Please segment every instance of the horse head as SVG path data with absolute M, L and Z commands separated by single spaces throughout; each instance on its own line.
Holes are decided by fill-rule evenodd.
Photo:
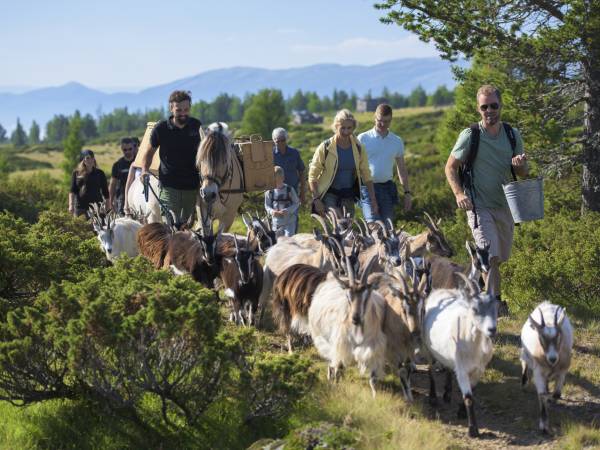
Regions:
M 219 194 L 219 189 L 231 178 L 233 150 L 228 129 L 226 124 L 220 122 L 215 124 L 211 124 L 208 129 L 208 133 L 201 143 L 197 154 L 196 165 L 199 171 L 201 179 L 200 196 L 203 202 L 210 205 L 216 200 Z

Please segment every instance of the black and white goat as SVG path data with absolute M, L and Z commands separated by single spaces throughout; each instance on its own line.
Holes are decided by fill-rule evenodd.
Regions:
M 425 258 L 431 263 L 431 268 L 432 284 L 433 288 L 444 288 L 449 289 L 458 288 L 459 284 L 456 273 L 462 273 L 473 282 L 478 284 L 482 290 L 484 287 L 484 278 L 488 273 L 490 269 L 489 256 L 489 245 L 484 248 L 480 248 L 470 241 L 466 241 L 465 245 L 471 261 L 469 266 L 463 266 L 445 257 L 432 254 Z
M 228 257 L 223 257 L 221 265 L 220 277 L 223 283 L 225 289 L 224 293 L 228 297 L 231 310 L 230 316 L 230 320 L 237 324 L 254 325 L 259 299 L 263 285 L 263 269 L 254 251 L 246 247 L 240 249 L 237 239 L 234 239 L 235 251 L 235 255 Z
M 537 391 L 540 411 L 539 428 L 543 433 L 550 433 L 549 421 L 547 409 L 548 392 L 548 382 L 555 381 L 553 396 L 554 400 L 560 398 L 566 375 L 571 361 L 573 341 L 573 330 L 564 308 L 547 302 L 543 302 L 535 308 L 523 326 L 521 333 L 521 342 L 522 386 L 524 386 L 531 377 Z
M 90 209 L 90 213 L 93 227 L 101 247 L 109 261 L 114 262 L 115 259 L 122 254 L 132 257 L 138 256 L 139 252 L 137 244 L 137 234 L 142 225 L 139 221 L 124 217 L 116 218 L 114 211 L 106 212 L 99 208 L 96 203 Z

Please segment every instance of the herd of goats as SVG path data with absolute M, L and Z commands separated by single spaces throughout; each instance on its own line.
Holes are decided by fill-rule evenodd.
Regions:
M 290 354 L 295 340 L 310 338 L 321 356 L 328 362 L 328 380 L 337 381 L 343 368 L 356 363 L 361 373 L 369 375 L 369 383 L 374 397 L 377 378 L 382 376 L 387 365 L 398 374 L 405 399 L 412 401 L 410 378 L 418 363 L 428 363 L 431 404 L 437 404 L 434 368 L 441 365 L 446 373 L 443 400 L 450 403 L 453 371 L 463 398 L 457 414 L 468 419 L 469 436 L 476 437 L 479 433 L 474 411 L 472 387 L 477 384 L 492 356 L 497 325 L 498 306 L 496 300 L 482 290 L 489 267 L 488 249 L 465 243 L 472 262 L 467 267 L 452 261 L 453 252 L 436 222 L 425 213 L 426 231 L 414 236 L 395 228 L 391 221 L 368 223 L 329 211 L 326 216 L 311 215 L 319 226 L 311 233 L 300 233 L 290 237 L 277 237 L 268 222 L 257 215 L 241 214 L 248 233 L 243 236 L 211 230 L 195 231 L 190 226 L 148 223 L 125 217 L 118 218 L 96 206 L 91 210 L 93 226 L 109 261 L 123 253 L 130 256 L 143 255 L 158 269 L 167 269 L 176 274 L 188 274 L 219 296 L 219 289 L 224 292 L 230 307 L 230 320 L 238 324 L 262 326 L 270 319 L 286 339 Z M 564 308 L 544 301 L 528 317 L 521 331 L 522 386 L 531 378 L 537 390 L 540 411 L 539 428 L 544 433 L 550 433 L 548 414 L 549 382 L 554 381 L 553 399 L 559 399 L 571 359 L 573 332 Z

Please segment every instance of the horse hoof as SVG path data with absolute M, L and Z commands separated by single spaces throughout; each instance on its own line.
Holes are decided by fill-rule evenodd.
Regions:
M 477 427 L 469 427 L 469 431 L 468 433 L 470 438 L 477 438 L 481 435 L 480 434 Z

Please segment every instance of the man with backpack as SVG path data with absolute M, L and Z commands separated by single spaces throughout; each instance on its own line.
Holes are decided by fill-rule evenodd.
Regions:
M 481 248 L 489 246 L 490 269 L 486 281 L 486 291 L 497 298 L 502 313 L 507 313 L 507 304 L 501 300 L 500 277 L 499 265 L 509 259 L 513 239 L 514 223 L 501 186 L 519 176 L 526 176 L 528 171 L 526 156 L 523 151 L 523 142 L 518 131 L 500 120 L 502 106 L 500 90 L 490 85 L 482 85 L 477 92 L 477 105 L 481 120 L 478 124 L 474 124 L 461 132 L 447 161 L 445 168 L 446 178 L 455 196 L 457 206 L 467 211 L 468 222 L 477 246 Z

